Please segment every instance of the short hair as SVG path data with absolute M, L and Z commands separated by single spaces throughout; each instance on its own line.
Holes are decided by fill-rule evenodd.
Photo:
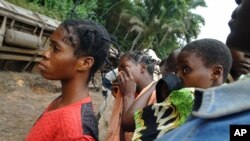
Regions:
M 88 80 L 88 82 L 92 79 L 95 73 L 98 69 L 100 69 L 104 62 L 106 57 L 108 56 L 110 41 L 110 37 L 108 33 L 104 27 L 100 25 L 93 21 L 84 19 L 68 19 L 59 25 L 66 29 L 67 34 L 65 38 L 68 43 L 73 47 L 75 51 L 74 53 L 77 57 L 86 56 L 90 56 L 94 58 L 94 63 L 90 70 L 90 74 Z
M 166 64 L 168 68 L 170 71 L 174 71 L 175 72 L 177 68 L 176 65 L 177 67 L 177 58 L 180 52 L 181 52 L 181 48 L 177 48 L 173 50 L 172 51 L 169 55 L 167 59 Z
M 218 40 L 214 39 L 201 39 L 189 43 L 186 45 L 184 47 L 181 52 L 186 51 L 194 53 L 199 57 L 201 57 L 203 62 L 206 67 L 210 67 L 212 65 L 221 65 L 223 68 L 223 81 L 225 81 L 229 72 L 231 68 L 232 62 L 232 57 L 229 49 L 225 44 Z
M 125 58 L 127 58 L 132 61 L 136 64 L 143 63 L 147 66 L 147 70 L 149 74 L 153 76 L 155 63 L 154 59 L 152 59 L 152 57 L 147 54 L 143 52 L 138 51 L 134 51 L 132 52 L 128 52 L 123 54 L 120 59 Z

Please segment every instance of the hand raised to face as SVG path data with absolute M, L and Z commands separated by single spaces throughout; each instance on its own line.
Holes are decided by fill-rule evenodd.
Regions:
M 120 72 L 119 70 L 118 77 L 118 84 L 121 92 L 123 96 L 129 96 L 127 95 L 132 96 L 132 95 L 134 96 L 136 92 L 136 83 L 129 67 L 124 67 L 124 70 L 123 68 Z

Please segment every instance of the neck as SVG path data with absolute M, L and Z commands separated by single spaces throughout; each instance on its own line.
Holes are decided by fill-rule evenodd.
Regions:
M 88 83 L 82 79 L 84 77 L 78 75 L 73 78 L 69 80 L 63 80 L 61 81 L 62 89 L 62 93 L 61 97 L 62 97 L 60 104 L 61 103 L 60 105 L 65 106 L 73 103 L 89 96 L 88 91 Z
M 148 75 L 150 76 L 146 76 L 142 78 L 144 79 L 140 79 L 138 85 L 138 92 L 137 90 L 138 93 L 142 91 L 141 90 L 147 86 L 153 81 L 154 81 L 152 76 Z
M 223 78 L 220 78 L 212 82 L 212 85 L 209 87 L 213 87 L 222 85 L 224 83 Z

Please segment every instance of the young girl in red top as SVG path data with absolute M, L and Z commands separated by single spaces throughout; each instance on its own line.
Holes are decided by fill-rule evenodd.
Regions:
M 89 95 L 88 83 L 93 78 L 94 74 L 102 65 L 108 53 L 109 47 L 109 35 L 105 28 L 92 21 L 86 20 L 66 20 L 53 32 L 51 39 L 50 48 L 43 54 L 43 59 L 38 66 L 41 72 L 41 75 L 47 79 L 54 80 L 60 80 L 62 87 L 62 94 L 49 105 L 44 112 L 32 127 L 26 138 L 26 141 L 76 141 L 92 141 L 97 140 L 98 132 L 97 124 Z

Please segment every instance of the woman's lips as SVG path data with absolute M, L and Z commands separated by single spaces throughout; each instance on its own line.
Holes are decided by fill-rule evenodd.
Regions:
M 46 65 L 44 65 L 41 61 L 38 65 L 38 69 L 42 71 L 47 69 Z

